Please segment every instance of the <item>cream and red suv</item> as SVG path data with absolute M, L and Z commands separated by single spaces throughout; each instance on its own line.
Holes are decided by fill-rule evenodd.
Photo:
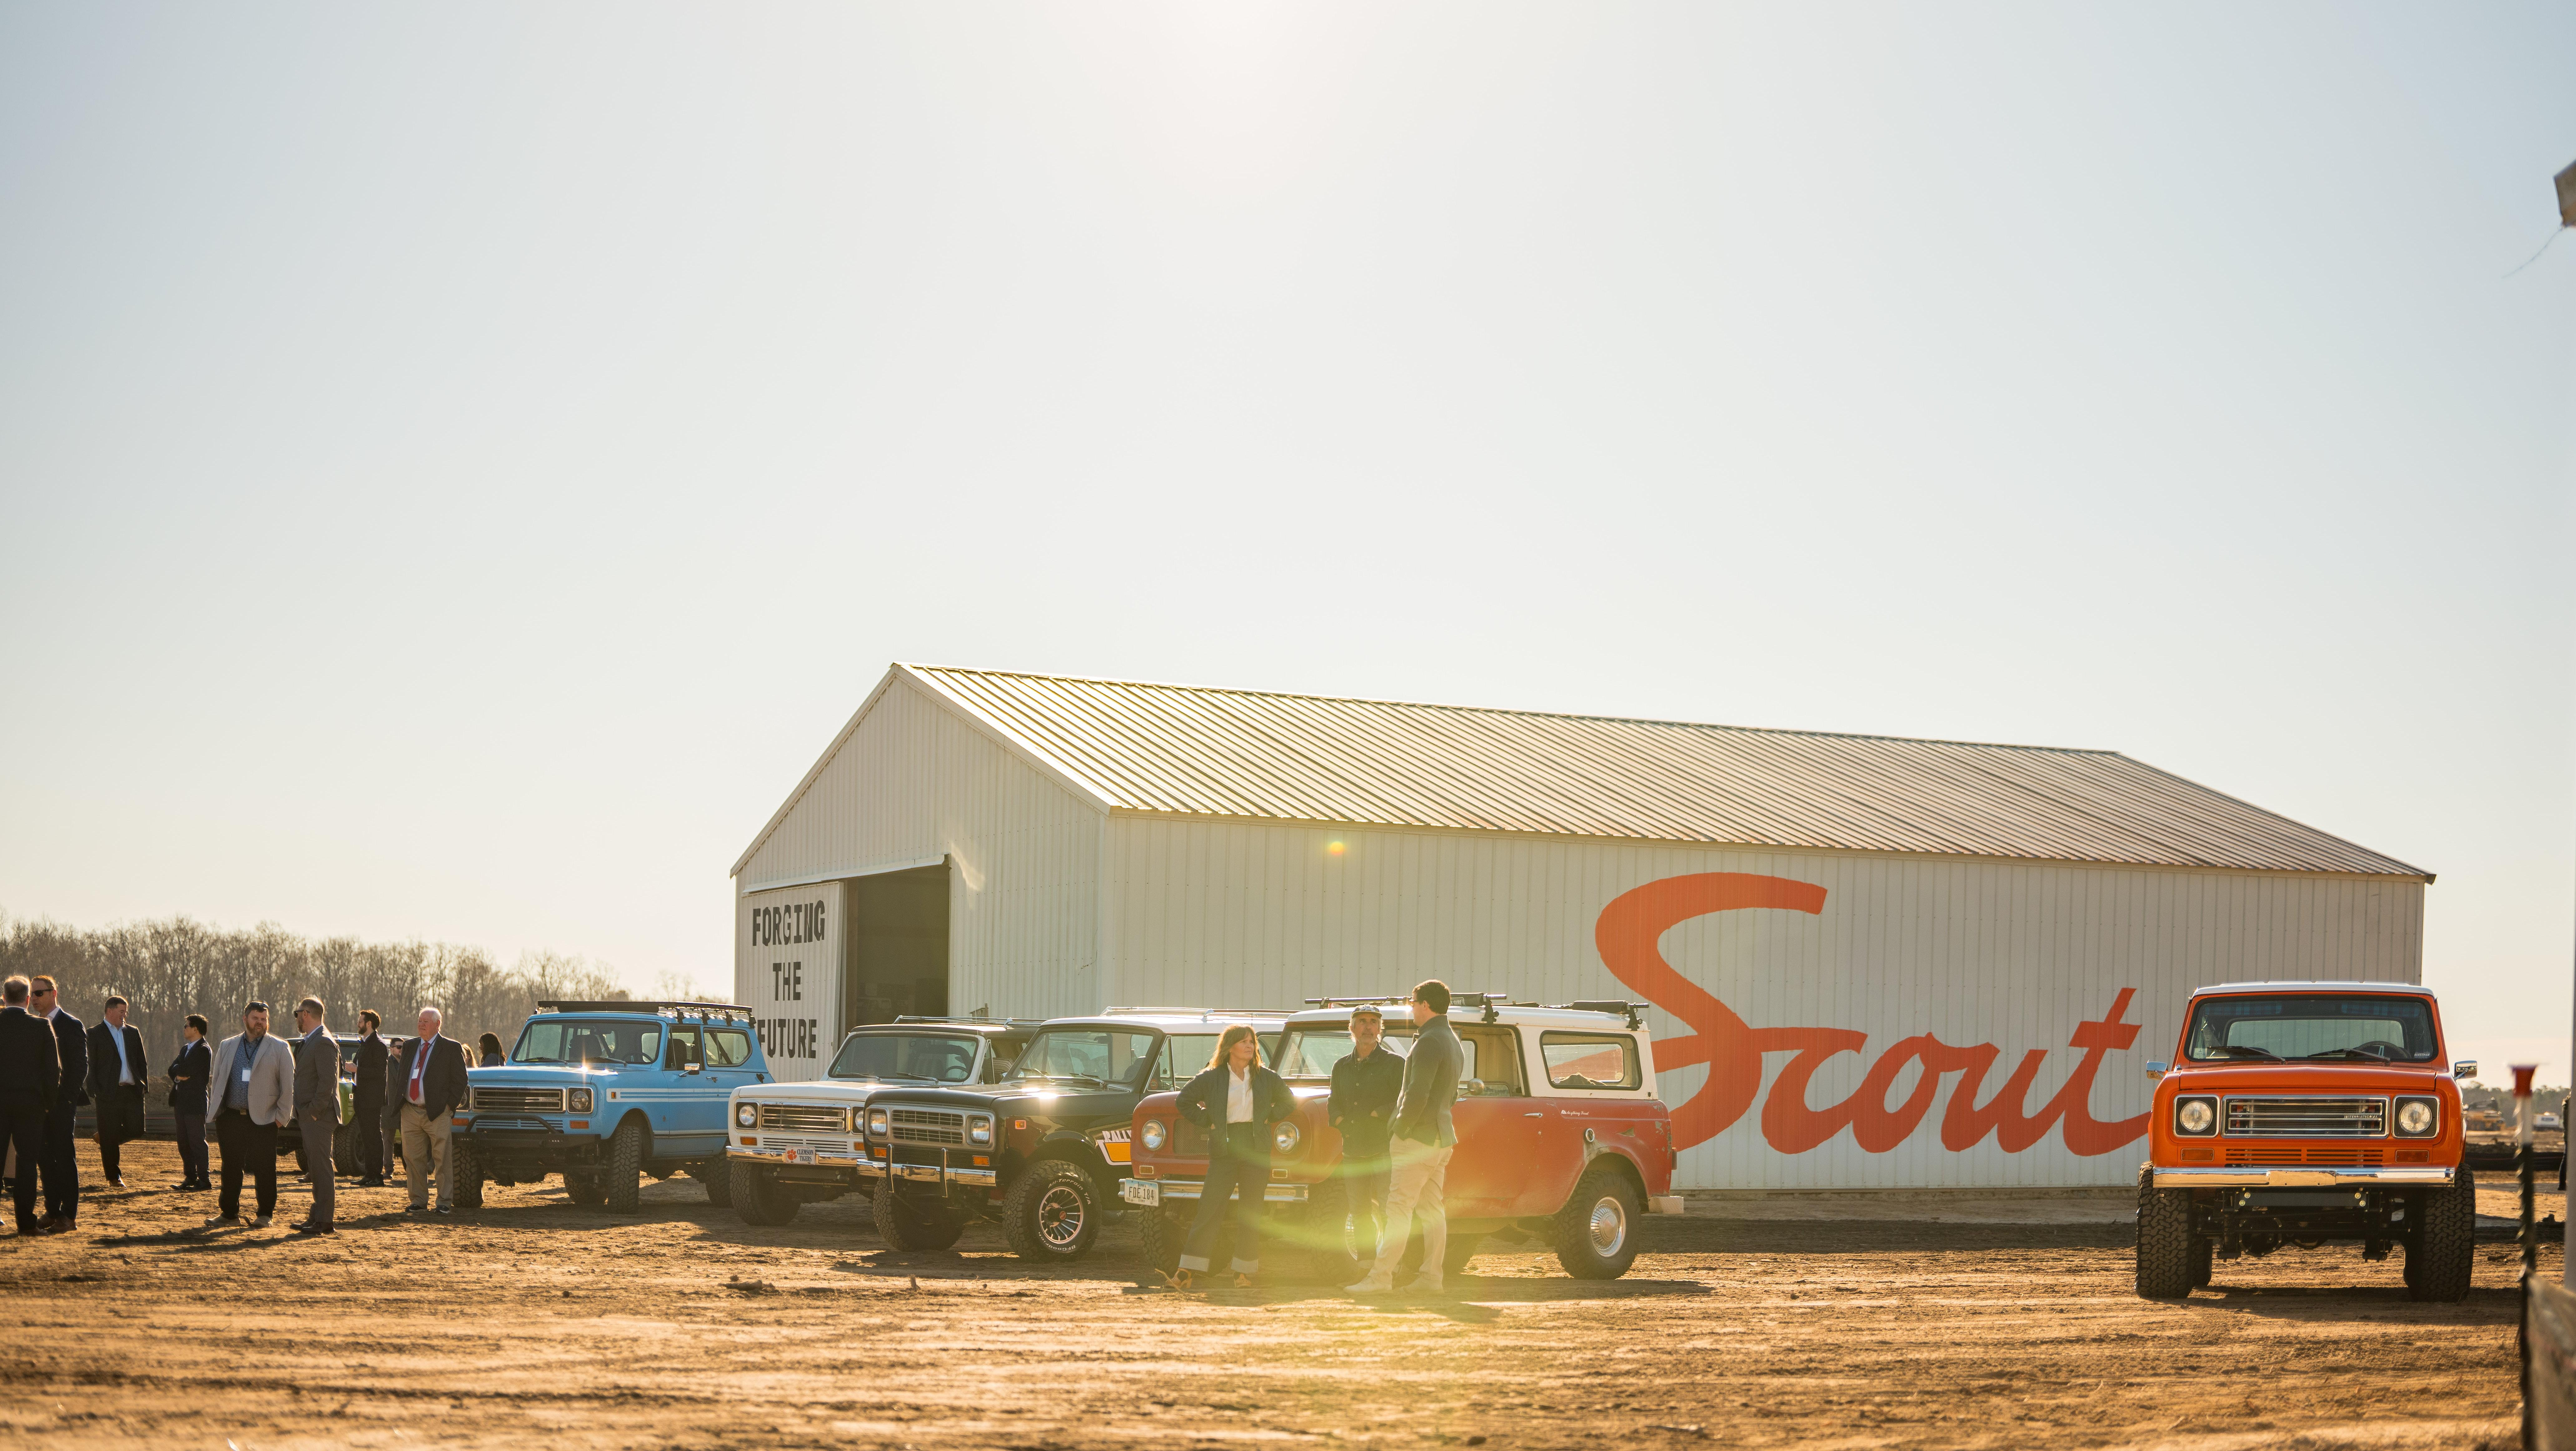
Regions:
M 2383 983 L 2273 982 L 2204 987 L 2189 1000 L 2174 1063 L 2147 1065 L 2158 1082 L 2150 1119 L 2150 1160 L 2140 1174 L 2135 1285 L 2143 1298 L 2180 1299 L 2211 1280 L 2214 1261 L 2331 1241 L 2359 1241 L 2368 1260 L 2403 1249 L 2405 1284 L 2417 1300 L 2457 1301 L 2467 1295 L 2472 1271 L 2475 1192 L 2465 1164 L 2462 1105 L 2454 1079 L 2475 1076 L 2474 1063 L 2448 1064 L 2434 995 L 2418 987 Z
M 1453 1117 L 1458 1143 L 1446 1174 L 1447 1270 L 1455 1273 L 1484 1242 L 1538 1242 L 1578 1278 L 1610 1279 L 1625 1274 L 1638 1253 L 1641 1215 L 1682 1212 L 1682 1199 L 1669 1191 L 1676 1160 L 1669 1111 L 1657 1096 L 1652 1044 L 1635 1005 L 1608 1001 L 1547 1007 L 1485 994 L 1455 994 L 1449 1016 L 1465 1052 Z M 1289 1017 L 1273 1063 L 1296 1096 L 1296 1113 L 1277 1128 L 1263 1233 L 1315 1275 L 1342 1284 L 1359 1270 L 1342 1192 L 1340 1135 L 1325 1120 L 1333 1064 L 1351 1052 L 1350 1011 L 1362 1003 L 1383 1008 L 1387 1049 L 1402 1057 L 1415 1034 L 1402 997 L 1385 999 L 1339 999 Z M 1177 1116 L 1175 1092 L 1145 1098 L 1134 1110 L 1132 1175 L 1119 1186 L 1125 1202 L 1142 1210 L 1146 1262 L 1167 1274 L 1174 1269 L 1207 1172 L 1207 1132 Z

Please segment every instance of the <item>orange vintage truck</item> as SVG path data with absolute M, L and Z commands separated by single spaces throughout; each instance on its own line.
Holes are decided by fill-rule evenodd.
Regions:
M 2150 1119 L 2150 1159 L 2140 1174 L 2135 1286 L 2143 1298 L 2180 1299 L 2212 1279 L 2214 1261 L 2336 1241 L 2360 1241 L 2368 1260 L 2402 1247 L 2405 1284 L 2417 1300 L 2458 1301 L 2472 1281 L 2475 1191 L 2464 1157 L 2462 1100 L 2454 1080 L 2475 1076 L 2475 1063 L 2447 1064 L 2436 999 L 2422 988 L 2388 983 L 2270 982 L 2204 987 L 2189 1000 L 2174 1062 L 2147 1065 L 2158 1082 Z

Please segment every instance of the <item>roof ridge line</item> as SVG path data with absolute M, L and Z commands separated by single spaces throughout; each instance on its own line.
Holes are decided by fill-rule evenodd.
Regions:
M 1203 693 L 1386 706 L 1543 719 L 1657 726 L 1683 729 L 1831 739 L 1949 745 L 2091 757 L 2129 758 L 2117 750 L 1886 734 L 1775 727 L 1761 727 L 1643 717 L 1627 717 L 1529 709 L 1205 685 L 1176 682 L 1097 677 L 926 664 L 912 661 L 897 661 L 910 669 L 1012 678 L 1176 690 Z

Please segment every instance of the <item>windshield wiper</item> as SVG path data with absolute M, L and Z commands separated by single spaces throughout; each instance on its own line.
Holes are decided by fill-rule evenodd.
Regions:
M 1094 1084 L 1105 1088 L 1109 1086 L 1108 1081 L 1093 1075 L 1081 1073 L 1065 1073 L 1031 1072 L 1016 1076 L 1026 1079 L 1065 1080 L 1077 1080 Z
M 2285 1061 L 2277 1054 L 2265 1049 L 2248 1045 L 2222 1045 L 2218 1051 L 2231 1057 L 2244 1057 L 2267 1061 Z
M 2335 1048 L 2301 1056 L 2303 1061 L 2331 1058 L 2354 1058 L 2374 1062 L 2389 1062 L 2393 1061 L 2384 1055 L 2365 1051 L 2357 1048 Z

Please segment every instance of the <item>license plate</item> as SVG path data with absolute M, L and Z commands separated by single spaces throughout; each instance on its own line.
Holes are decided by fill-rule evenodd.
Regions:
M 1127 1203 L 1147 1207 L 1159 1207 L 1159 1183 L 1133 1180 L 1122 1181 L 1122 1196 Z

